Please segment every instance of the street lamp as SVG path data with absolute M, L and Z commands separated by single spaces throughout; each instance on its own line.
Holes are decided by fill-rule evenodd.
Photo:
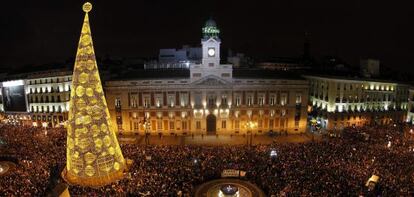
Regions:
M 148 145 L 149 143 L 149 135 L 148 137 L 149 133 L 150 125 L 149 118 L 145 112 L 144 115 L 144 121 L 143 119 L 142 124 L 144 128 L 145 140 L 145 144 Z
M 46 130 L 47 126 L 47 122 L 42 122 L 42 126 L 44 129 L 44 134 L 47 135 L 47 128 Z
M 250 134 L 250 145 L 252 145 L 252 130 L 257 127 L 257 122 L 255 122 L 250 120 L 248 121 L 247 121 L 245 126 L 247 129 L 247 134 Z M 247 137 L 246 143 L 249 144 L 249 141 Z

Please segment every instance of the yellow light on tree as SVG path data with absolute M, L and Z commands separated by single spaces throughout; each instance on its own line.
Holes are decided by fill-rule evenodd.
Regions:
M 99 186 L 107 184 L 122 178 L 126 165 L 116 136 L 110 121 L 110 117 L 103 91 L 98 69 L 95 57 L 89 21 L 88 14 L 92 9 L 92 4 L 88 2 L 83 5 L 83 9 L 85 15 L 77 51 L 73 74 L 71 96 L 69 107 L 69 113 L 67 129 L 67 163 L 66 168 L 62 175 L 69 183 L 86 186 Z

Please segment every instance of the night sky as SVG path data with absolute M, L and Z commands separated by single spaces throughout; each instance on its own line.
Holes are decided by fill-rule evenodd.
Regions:
M 280 57 L 296 57 L 302 54 L 305 30 L 310 34 L 311 46 L 311 54 L 317 58 L 328 55 L 335 55 L 354 65 L 358 64 L 361 57 L 371 57 L 380 59 L 382 64 L 401 70 L 406 69 L 414 73 L 414 62 L 412 58 L 414 54 L 414 1 L 396 2 L 395 1 L 351 0 L 342 1 L 294 0 L 252 1 L 220 0 L 201 1 L 191 0 L 144 0 L 122 1 L 94 0 L 90 17 L 95 49 L 97 56 L 126 57 L 156 57 L 160 48 L 177 48 L 185 44 L 196 46 L 200 45 L 201 29 L 205 21 L 211 16 L 215 19 L 221 31 L 222 46 L 225 51 L 229 48 L 255 58 Z M 0 7 L 0 44 L 0 65 L 5 69 L 30 64 L 40 64 L 64 61 L 75 56 L 84 13 L 80 8 L 85 1 L 71 0 L 42 0 L 38 1 L 4 1 Z

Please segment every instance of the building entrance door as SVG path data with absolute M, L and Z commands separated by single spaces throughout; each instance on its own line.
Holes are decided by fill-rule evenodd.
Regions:
M 211 114 L 207 116 L 207 134 L 215 135 L 216 133 L 216 117 L 212 114 Z

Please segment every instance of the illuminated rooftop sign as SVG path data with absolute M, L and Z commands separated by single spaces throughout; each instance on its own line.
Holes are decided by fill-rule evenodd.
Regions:
M 215 27 L 204 27 L 203 29 L 203 33 L 206 34 L 219 34 L 220 32 L 220 30 Z
M 15 80 L 13 81 L 7 81 L 2 83 L 3 85 L 3 87 L 10 87 L 24 85 L 24 81 L 22 80 Z

